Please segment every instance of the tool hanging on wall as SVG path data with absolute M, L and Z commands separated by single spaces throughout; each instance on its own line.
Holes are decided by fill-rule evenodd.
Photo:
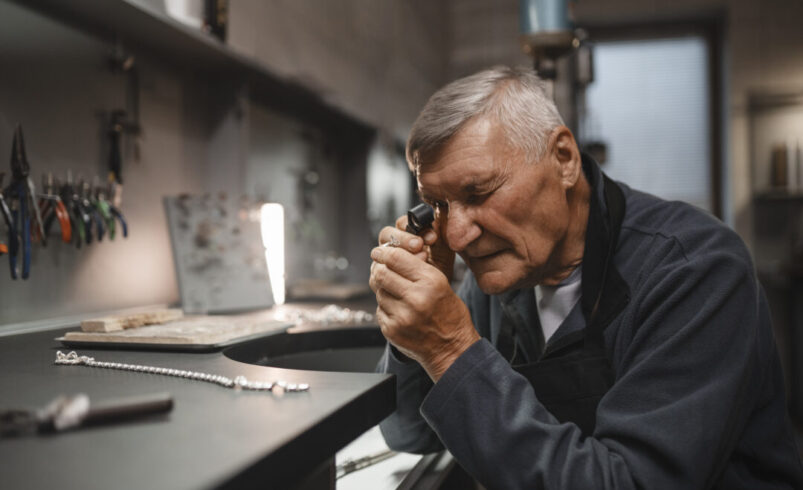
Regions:
M 120 207 L 122 199 L 123 169 L 124 157 L 131 155 L 135 160 L 139 160 L 139 141 L 142 134 L 142 130 L 139 120 L 139 74 L 136 58 L 133 54 L 124 48 L 119 38 L 115 43 L 109 57 L 109 63 L 112 73 L 124 75 L 124 108 L 118 108 L 109 112 L 105 122 L 108 139 L 108 160 L 109 170 L 108 179 L 110 186 L 107 198 L 114 206 Z M 124 139 L 125 134 L 132 137 Z
M 39 195 L 45 236 L 47 237 L 54 221 L 58 221 L 60 226 L 62 241 L 69 244 L 72 240 L 72 229 L 69 212 L 60 197 L 55 191 L 55 181 L 51 172 L 43 176 L 42 183 L 42 187 L 43 193 Z
M 6 237 L 11 235 L 13 228 L 13 223 L 11 213 L 2 192 L 2 184 L 6 173 L 0 172 L 0 212 L 6 225 Z M 7 254 L 8 250 L 6 243 L 0 241 L 0 255 Z
M 107 196 L 113 192 L 113 184 L 111 183 L 105 188 L 96 182 L 94 187 L 93 196 L 93 203 L 97 208 L 106 223 L 106 228 L 110 239 L 114 241 L 116 234 L 116 221 L 119 222 L 124 239 L 128 237 L 128 230 L 127 223 L 121 211 L 113 203 L 108 200 Z
M 17 279 L 20 275 L 24 280 L 29 277 L 30 271 L 32 224 L 42 237 L 42 246 L 46 245 L 46 240 L 43 224 L 33 181 L 29 178 L 30 169 L 25 148 L 21 125 L 16 125 L 12 147 L 11 162 L 12 178 L 10 184 L 3 192 L 4 196 L 9 202 L 11 221 L 8 249 L 9 261 L 12 279 Z
M 91 219 L 83 205 L 75 185 L 73 183 L 72 173 L 68 171 L 66 182 L 60 186 L 60 190 L 59 194 L 69 212 L 72 229 L 76 231 L 75 238 L 76 248 L 80 248 L 83 244 L 90 244 L 92 240 L 91 231 Z
M 59 223 L 61 240 L 66 243 L 75 243 L 77 248 L 94 240 L 101 241 L 105 236 L 112 240 L 117 236 L 118 222 L 124 238 L 128 236 L 127 222 L 119 208 L 106 197 L 113 194 L 116 182 L 101 185 L 97 176 L 92 184 L 85 180 L 73 182 L 72 173 L 68 170 L 66 182 L 60 183 L 50 172 L 42 177 L 42 192 L 37 192 L 33 180 L 30 176 L 30 169 L 21 125 L 17 125 L 14 132 L 10 162 L 11 172 L 10 183 L 3 188 L 6 172 L 0 172 L 0 214 L 7 233 L 0 236 L 0 255 L 8 254 L 11 277 L 26 279 L 30 276 L 32 245 L 36 243 L 46 246 L 49 233 L 55 220 Z
M 123 137 L 127 134 L 137 137 L 140 135 L 140 127 L 137 120 L 128 117 L 128 111 L 121 109 L 115 109 L 109 113 L 107 132 L 108 140 L 108 163 L 109 169 L 108 180 L 110 184 L 108 198 L 111 203 L 118 207 L 121 205 L 122 197 L 123 171 L 124 150 Z M 138 151 L 136 149 L 139 145 L 135 144 L 135 158 Z
M 117 237 L 118 224 L 124 238 L 128 238 L 128 226 L 123 213 L 106 198 L 112 190 L 114 183 L 100 184 L 100 179 L 95 177 L 92 184 L 81 178 L 76 184 L 73 179 L 72 173 L 68 171 L 66 181 L 62 183 L 57 180 L 53 180 L 53 191 L 59 199 L 61 204 L 66 211 L 66 216 L 72 231 L 72 239 L 78 249 L 83 244 L 90 244 L 94 241 L 102 241 L 105 236 L 112 241 Z M 45 227 L 48 231 L 51 223 L 46 221 Z
M 123 184 L 121 141 L 124 128 L 123 122 L 125 118 L 125 111 L 117 109 L 111 112 L 110 119 L 110 123 L 108 131 L 109 141 L 109 181 Z
M 89 226 L 95 225 L 95 238 L 99 241 L 103 240 L 105 232 L 104 220 L 99 211 L 90 198 L 91 194 L 91 186 L 88 181 L 82 180 L 79 186 L 81 203 L 85 211 L 89 216 L 91 220 Z

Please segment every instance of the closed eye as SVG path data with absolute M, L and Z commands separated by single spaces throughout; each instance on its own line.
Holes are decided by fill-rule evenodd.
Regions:
M 473 205 L 480 204 L 487 199 L 488 196 L 490 196 L 490 193 L 486 193 L 482 194 L 474 193 L 476 194 L 470 194 L 465 200 L 466 204 Z

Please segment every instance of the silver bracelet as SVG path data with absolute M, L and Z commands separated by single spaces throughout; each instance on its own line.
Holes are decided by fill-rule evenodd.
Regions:
M 261 382 L 249 381 L 243 376 L 238 376 L 233 379 L 220 375 L 216 375 L 199 372 L 143 365 L 96 361 L 93 357 L 80 356 L 74 351 L 67 354 L 57 351 L 55 365 L 81 365 L 85 366 L 147 373 L 178 377 L 208 382 L 229 388 L 259 391 L 305 392 L 309 390 L 309 385 L 305 383 L 297 384 L 283 381 L 269 382 Z

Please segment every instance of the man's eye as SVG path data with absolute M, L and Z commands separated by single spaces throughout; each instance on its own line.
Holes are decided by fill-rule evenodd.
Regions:
M 448 209 L 448 202 L 444 201 L 435 200 L 434 202 L 433 200 L 432 206 L 437 210 L 441 212 L 446 212 Z
M 485 200 L 487 198 L 488 194 L 470 194 L 466 199 L 466 203 L 469 204 L 478 204 Z

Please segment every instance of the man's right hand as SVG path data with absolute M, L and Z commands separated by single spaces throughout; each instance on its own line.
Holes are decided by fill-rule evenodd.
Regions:
M 422 238 L 403 231 L 406 224 L 406 216 L 397 220 L 397 228 L 385 227 L 380 234 L 380 244 L 397 243 L 395 247 L 376 247 L 371 254 L 373 261 L 369 283 L 377 298 L 377 319 L 383 334 L 399 351 L 420 363 L 435 382 L 459 356 L 479 338 L 471 320 L 468 309 L 452 289 L 449 283 L 455 254 L 439 242 L 435 230 L 427 230 Z M 446 268 L 448 276 L 441 267 Z
M 407 215 L 403 215 L 396 220 L 395 227 L 384 227 L 379 234 L 379 241 L 380 245 L 390 242 L 392 237 L 399 241 L 401 246 L 417 257 L 435 266 L 451 281 L 453 274 L 455 254 L 444 242 L 440 237 L 439 229 L 440 219 L 434 221 L 432 227 L 424 230 L 420 237 L 406 231 L 408 220 Z

